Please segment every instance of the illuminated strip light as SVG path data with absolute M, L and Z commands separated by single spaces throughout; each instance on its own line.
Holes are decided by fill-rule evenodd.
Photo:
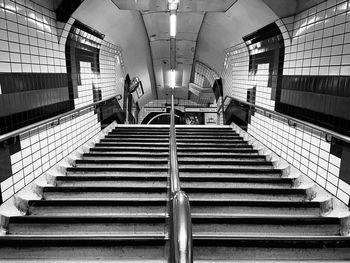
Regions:
M 176 14 L 170 14 L 170 37 L 171 37 L 175 38 L 176 36 L 176 27 L 177 19 Z
M 169 84 L 170 88 L 175 88 L 176 84 L 176 77 L 175 79 L 176 75 L 176 71 L 172 69 L 170 72 L 170 82 Z

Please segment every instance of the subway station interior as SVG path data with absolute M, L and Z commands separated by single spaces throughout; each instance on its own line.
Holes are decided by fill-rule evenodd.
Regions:
M 350 0 L 0 0 L 0 262 L 182 262 L 350 262 Z

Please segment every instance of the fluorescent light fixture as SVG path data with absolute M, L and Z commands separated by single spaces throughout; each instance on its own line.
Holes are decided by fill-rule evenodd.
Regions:
M 176 14 L 171 14 L 170 17 L 170 37 L 176 37 Z
M 171 12 L 173 9 L 173 11 L 178 9 L 179 0 L 168 0 L 168 8 Z
M 171 70 L 170 73 L 170 81 L 169 85 L 171 88 L 175 88 L 176 83 L 175 82 L 175 78 L 176 72 L 175 70 Z

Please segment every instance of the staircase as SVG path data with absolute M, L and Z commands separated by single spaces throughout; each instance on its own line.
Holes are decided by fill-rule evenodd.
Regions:
M 18 197 L 17 207 L 22 211 L 23 216 L 1 217 L 2 226 L 6 234 L 0 237 L 0 261 L 21 260 L 28 262 L 65 260 L 82 261 L 93 260 L 127 262 L 167 262 L 169 257 L 168 209 L 169 193 L 169 127 L 138 126 L 134 127 L 119 126 L 76 161 L 75 165 L 66 169 L 66 175 L 56 176 L 45 184 L 37 184 L 34 188 L 37 198 Z M 210 127 L 176 126 L 178 160 L 181 188 L 189 195 L 192 215 L 193 253 L 195 262 L 274 262 L 324 261 L 331 262 L 350 259 L 350 238 L 344 235 L 349 231 L 349 219 L 330 216 L 330 201 L 317 196 L 312 185 L 303 185 L 298 178 L 288 177 L 285 171 L 276 168 L 227 126 Z
M 26 216 L 8 217 L 4 226 L 8 234 L 0 238 L 0 259 L 5 260 L 17 259 L 30 260 L 89 260 L 141 262 L 165 262 L 168 257 L 167 239 L 168 235 L 167 216 L 168 186 L 169 128 L 128 128 L 118 127 L 82 156 L 81 160 L 76 160 L 74 167 L 67 168 L 66 176 L 55 176 L 53 185 L 36 186 L 35 191 L 41 197 L 36 200 L 22 200 L 20 206 Z
M 285 260 L 298 262 L 302 260 L 330 261 L 350 259 L 350 238 L 341 235 L 347 226 L 347 219 L 324 216 L 328 209 L 328 200 L 314 201 L 315 195 L 312 186 L 299 185 L 299 178 L 289 178 L 284 176 L 285 172 L 276 168 L 246 142 L 228 127 L 214 128 L 195 128 L 177 127 L 176 132 L 177 136 L 178 156 L 181 187 L 189 195 L 192 215 L 193 246 L 194 261 L 219 262 L 244 261 L 249 262 L 274 261 L 278 262 Z

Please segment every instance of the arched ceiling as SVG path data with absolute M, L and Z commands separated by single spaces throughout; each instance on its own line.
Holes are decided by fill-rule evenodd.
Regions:
M 177 70 L 182 73 L 177 75 L 176 83 L 178 87 L 176 93 L 177 98 L 189 98 L 188 88 L 191 74 L 193 70 L 194 61 L 200 61 L 214 70 L 220 75 L 223 66 L 224 50 L 243 41 L 242 37 L 282 17 L 293 15 L 324 0 L 180 0 L 177 23 Z M 169 14 L 167 10 L 167 0 L 85 0 L 72 16 L 82 22 L 106 35 L 106 39 L 122 47 L 127 72 L 131 77 L 138 76 L 142 81 L 145 93 L 139 102 L 140 108 L 151 100 L 164 98 L 168 97 L 168 76 L 170 55 L 169 26 Z

